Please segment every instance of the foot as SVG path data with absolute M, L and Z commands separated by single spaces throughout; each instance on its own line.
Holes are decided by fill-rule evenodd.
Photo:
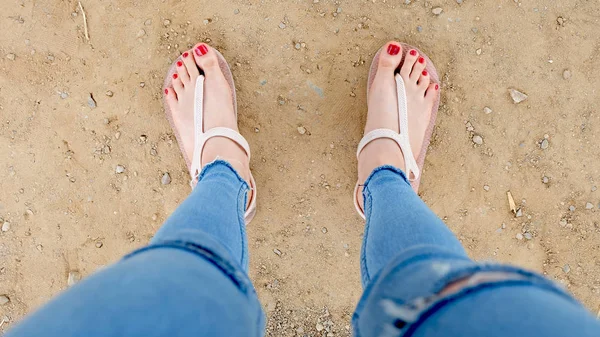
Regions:
M 399 72 L 405 83 L 407 99 L 409 136 L 412 151 L 416 160 L 419 156 L 423 144 L 425 133 L 430 121 L 433 106 L 439 90 L 439 85 L 431 82 L 430 76 L 425 69 L 427 64 L 425 58 L 419 55 L 418 51 L 412 49 L 407 52 Z M 370 88 L 368 100 L 368 114 L 365 129 L 365 134 L 375 129 L 386 128 L 399 132 L 398 103 L 397 99 L 396 84 L 394 76 L 403 58 L 403 52 L 399 42 L 389 42 L 383 48 L 380 54 L 377 72 Z M 402 151 L 395 141 L 383 138 L 372 141 L 360 153 L 358 163 L 358 170 L 359 184 L 363 184 L 374 169 L 383 165 L 390 165 L 405 170 L 405 163 Z M 360 207 L 364 209 L 361 187 L 358 199 Z
M 216 52 L 213 48 L 205 44 L 198 44 L 193 48 L 183 53 L 176 65 L 177 70 L 173 75 L 171 85 L 165 89 L 165 99 L 172 112 L 174 125 L 178 131 L 183 144 L 185 155 L 192 161 L 195 142 L 194 117 L 193 109 L 194 105 L 196 80 L 202 71 L 205 77 L 204 88 L 204 132 L 215 127 L 225 127 L 238 131 L 236 114 L 234 109 L 232 91 L 225 77 L 220 68 Z M 212 137 L 206 143 L 201 158 L 200 168 L 218 157 L 229 162 L 246 182 L 250 182 L 249 159 L 243 148 L 230 139 L 222 137 Z M 248 200 L 252 199 L 248 195 Z

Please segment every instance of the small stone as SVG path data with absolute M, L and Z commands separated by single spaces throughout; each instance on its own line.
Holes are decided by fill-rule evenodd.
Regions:
M 563 272 L 565 273 L 569 273 L 571 269 L 569 264 L 565 264 L 563 267 Z
M 483 138 L 479 135 L 474 135 L 472 139 L 473 143 L 477 144 L 478 145 L 482 145 L 483 143 Z
M 517 104 L 522 102 L 526 100 L 529 97 L 524 93 L 512 88 L 509 90 L 510 95 L 513 100 L 514 104 Z
M 563 79 L 567 80 L 571 78 L 572 76 L 572 75 L 571 71 L 567 69 L 568 70 L 564 70 L 563 75 Z
M 61 99 L 65 99 L 69 97 L 69 94 L 66 92 L 59 92 L 59 94 L 61 98 Z
M 236 15 L 240 13 L 240 10 L 239 9 L 235 9 L 234 11 L 234 15 L 235 13 Z
M 6 232 L 9 231 L 11 226 L 9 222 L 5 221 L 2 225 L 1 230 L 2 232 Z
M 489 191 L 490 189 L 491 188 L 487 185 L 484 185 L 483 188 L 485 191 Z
M 486 106 L 483 110 L 485 114 L 491 114 L 493 112 L 492 109 Z
M 286 24 L 284 22 L 280 22 L 279 24 L 279 28 L 281 29 L 285 29 L 286 28 Z
M 165 27 L 170 25 L 171 24 L 171 20 L 167 19 L 166 18 L 163 22 L 163 24 Z
M 574 212 L 576 209 L 576 207 L 572 205 L 570 206 L 569 207 L 569 211 Z
M 549 144 L 548 140 L 547 139 L 543 139 L 540 143 L 540 148 L 544 150 L 548 148 Z
M 103 243 L 99 241 L 98 242 L 97 241 L 95 245 L 96 247 L 97 248 L 101 248 L 103 245 Z
M 162 185 L 167 185 L 171 183 L 171 178 L 169 173 L 167 172 L 165 172 L 162 177 L 161 180 Z
M 306 130 L 307 131 L 305 127 L 301 126 L 300 125 L 297 129 L 298 133 L 302 135 L 306 134 Z
M 435 15 L 440 15 L 443 11 L 444 10 L 440 7 L 436 7 L 432 9 L 432 13 Z
M 588 202 L 587 201 L 585 209 L 586 208 L 588 210 L 593 209 L 594 207 L 594 205 L 592 203 Z
M 316 326 L 316 330 L 320 332 L 320 331 L 324 330 L 324 327 L 322 323 L 317 323 Z
M 140 82 L 140 87 L 143 88 L 145 87 L 145 82 Z
M 149 26 L 152 24 L 152 20 L 151 19 L 147 19 L 144 23 L 144 25 Z
M 463 2 L 463 0 L 457 0 L 456 1 L 458 4 L 462 4 Z
M 121 174 L 121 173 L 125 172 L 125 167 L 121 165 L 117 165 L 115 169 L 115 171 L 117 174 Z
M 593 186 L 591 189 L 592 192 L 595 192 L 597 190 L 597 186 Z
M 114 93 L 110 90 L 109 90 L 105 92 L 105 95 L 108 97 L 113 97 Z
M 6 295 L 0 295 L 0 305 L 5 305 L 10 302 L 10 298 Z
M 281 257 L 282 253 L 279 249 L 275 248 L 273 251 L 275 254 Z
M 546 176 L 545 175 L 542 179 L 542 181 L 544 184 L 548 184 L 549 182 L 549 178 Z
M 515 216 L 518 217 L 522 217 L 523 213 L 522 215 L 522 209 L 520 208 L 516 211 Z
M 10 53 L 6 55 L 6 58 L 12 61 L 14 61 L 16 59 L 16 55 L 14 53 Z
M 118 140 L 120 138 L 121 134 L 121 132 L 116 132 L 114 136 L 116 140 L 117 139 Z
M 92 94 L 90 93 L 88 97 L 87 102 L 88 106 L 93 109 L 96 108 L 97 105 L 95 100 L 94 99 Z
M 211 22 L 207 19 L 205 19 L 204 21 L 203 19 L 203 24 L 206 25 L 207 25 Z
M 67 283 L 69 287 L 72 286 L 81 280 L 81 274 L 77 271 L 70 271 L 68 275 L 68 278 Z
M 534 239 L 533 238 L 533 235 L 531 233 L 527 232 L 526 231 L 523 235 L 525 239 L 530 240 Z
M 479 47 L 476 51 L 477 56 L 478 55 L 481 55 L 482 53 L 482 49 L 480 48 Z
M 295 49 L 298 50 L 302 49 L 301 48 L 301 44 L 300 43 L 296 43 L 295 45 Z
M 322 231 L 323 234 L 326 234 L 328 231 L 326 227 L 323 227 L 321 231 Z
M 137 34 L 137 36 L 136 34 L 137 38 L 140 38 L 144 36 L 145 34 L 146 36 L 146 31 L 144 29 L 140 29 Z
M 523 236 L 521 233 L 517 233 L 516 235 L 516 239 L 521 240 L 523 240 L 524 237 Z
M 566 219 L 562 219 L 559 221 L 559 225 L 562 227 L 566 227 L 568 223 Z
M 417 26 L 417 28 L 416 28 L 419 33 L 422 32 L 423 29 L 422 26 Z

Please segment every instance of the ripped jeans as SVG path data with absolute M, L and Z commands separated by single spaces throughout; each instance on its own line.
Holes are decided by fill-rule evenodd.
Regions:
M 118 262 L 86 278 L 29 316 L 7 333 L 4 337 L 29 336 L 95 337 L 138 336 L 203 336 L 259 337 L 265 334 L 264 314 L 248 275 L 248 252 L 243 215 L 247 198 L 248 186 L 228 163 L 218 160 L 204 167 L 195 190 L 170 217 L 147 246 L 130 254 Z M 600 336 L 600 324 L 579 304 L 560 288 L 542 277 L 518 268 L 491 264 L 477 264 L 469 259 L 457 239 L 412 190 L 401 170 L 390 167 L 382 167 L 375 170 L 365 183 L 364 194 L 367 219 L 361 258 L 362 283 L 366 288 L 353 318 L 354 336 L 442 336 L 446 337 L 491 336 Z

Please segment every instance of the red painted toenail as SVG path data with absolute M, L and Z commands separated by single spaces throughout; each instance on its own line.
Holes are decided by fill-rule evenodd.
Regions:
M 184 52 L 182 55 L 183 58 L 187 58 L 189 55 L 189 53 L 188 52 Z
M 438 90 L 439 89 L 439 85 L 436 84 L 435 86 L 435 90 Z
M 168 89 L 166 89 L 164 90 L 165 94 L 168 94 L 169 90 L 168 92 Z
M 409 51 L 410 55 L 415 56 L 417 55 L 416 49 L 415 51 L 414 49 Z
M 423 70 L 422 74 L 423 76 L 427 76 L 428 74 L 429 73 L 425 70 Z
M 173 74 L 173 79 L 177 79 L 178 78 L 178 74 L 174 73 L 176 74 Z
M 426 61 L 425 60 L 423 57 L 419 57 L 418 62 L 422 64 Z
M 184 64 L 180 61 L 177 61 L 177 66 L 180 67 Z
M 206 45 L 201 45 L 195 49 L 195 53 L 199 56 L 203 56 L 204 55 L 208 52 L 208 47 L 207 49 Z
M 390 44 L 387 50 L 388 54 L 393 55 L 397 55 L 399 53 L 400 49 L 400 47 L 399 46 L 394 44 Z

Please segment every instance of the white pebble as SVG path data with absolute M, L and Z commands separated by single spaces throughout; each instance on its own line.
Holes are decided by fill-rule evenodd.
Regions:
M 5 221 L 2 226 L 1 229 L 2 232 L 6 232 L 10 230 L 10 223 L 6 221 Z

